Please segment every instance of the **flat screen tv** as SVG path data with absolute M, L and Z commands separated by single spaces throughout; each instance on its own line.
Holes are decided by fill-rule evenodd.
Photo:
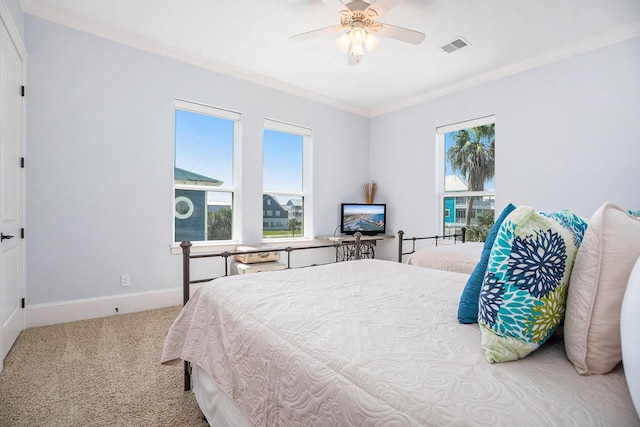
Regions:
M 386 204 L 371 204 L 349 203 L 342 203 L 341 208 L 341 234 L 353 235 L 358 231 L 364 235 L 371 235 L 384 234 L 386 230 Z

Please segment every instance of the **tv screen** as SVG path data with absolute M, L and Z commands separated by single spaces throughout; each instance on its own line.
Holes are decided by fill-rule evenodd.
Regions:
M 352 235 L 357 232 L 361 232 L 364 235 L 369 235 L 384 234 L 386 230 L 386 204 L 371 204 L 349 203 L 343 203 L 341 206 L 341 234 Z

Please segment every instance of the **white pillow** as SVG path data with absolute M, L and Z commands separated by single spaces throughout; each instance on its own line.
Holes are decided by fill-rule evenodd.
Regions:
M 590 221 L 577 254 L 568 290 L 564 328 L 565 347 L 567 355 L 580 374 L 604 374 L 610 372 L 622 359 L 620 335 L 620 310 L 624 294 L 633 265 L 640 255 L 640 220 L 630 215 L 627 211 L 608 201 L 595 212 Z
M 630 276 L 621 309 L 621 339 L 624 371 L 633 401 L 637 411 L 640 415 L 640 335 L 637 330 L 640 320 L 640 258 L 638 258 Z

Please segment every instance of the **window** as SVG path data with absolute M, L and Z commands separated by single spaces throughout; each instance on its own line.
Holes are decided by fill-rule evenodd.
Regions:
M 471 241 L 484 241 L 489 230 L 493 224 L 495 213 L 495 124 L 494 117 L 493 116 L 437 128 L 440 165 L 440 192 L 441 198 L 440 215 L 443 234 L 452 234 L 464 227 L 467 229 L 467 239 Z
M 174 190 L 174 241 L 220 241 L 233 239 L 235 218 L 234 212 L 235 176 L 234 160 L 236 156 L 238 131 L 240 114 L 225 110 L 176 99 L 175 122 Z
M 266 119 L 263 140 L 263 209 L 267 209 L 267 216 L 274 217 L 267 221 L 263 221 L 263 235 L 264 239 L 279 238 L 305 237 L 305 229 L 310 230 L 309 223 L 309 204 L 308 179 L 310 175 L 308 157 L 311 134 L 310 129 Z

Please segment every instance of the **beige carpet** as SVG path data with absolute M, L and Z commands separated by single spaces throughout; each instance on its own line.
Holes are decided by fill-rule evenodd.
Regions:
M 169 327 L 179 312 L 179 307 L 168 308 L 28 329 L 22 332 L 4 362 L 4 369 L 0 376 L 0 426 L 205 426 L 193 393 L 183 391 L 183 366 L 164 366 L 159 363 L 163 342 Z

